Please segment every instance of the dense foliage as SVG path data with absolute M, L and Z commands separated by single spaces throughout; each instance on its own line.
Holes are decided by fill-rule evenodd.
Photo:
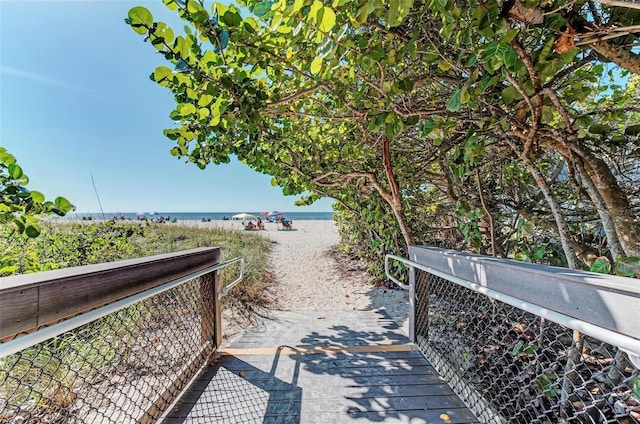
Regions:
M 308 193 L 299 203 L 310 203 L 321 196 L 334 197 L 343 237 L 362 253 L 376 259 L 386 252 L 403 253 L 409 244 L 429 244 L 576 268 L 596 266 L 597 270 L 615 269 L 624 276 L 636 273 L 640 251 L 640 184 L 638 171 L 640 148 L 640 57 L 638 53 L 640 10 L 638 4 L 590 0 L 566 1 L 372 0 L 334 0 L 331 4 L 315 0 L 243 0 L 252 16 L 243 17 L 236 6 L 195 0 L 164 0 L 187 24 L 181 36 L 142 7 L 131 8 L 126 22 L 169 61 L 152 72 L 151 79 L 172 92 L 177 105 L 170 115 L 178 126 L 164 132 L 176 144 L 170 152 L 201 167 L 227 161 L 232 153 L 257 171 L 269 173 L 286 194 Z
M 63 216 L 73 209 L 73 205 L 63 197 L 56 197 L 54 201 L 47 201 L 42 193 L 26 189 L 29 179 L 17 162 L 15 157 L 0 146 L 0 226 L 10 223 L 14 225 L 12 230 L 25 234 L 29 237 L 37 237 L 40 233 L 40 228 L 37 224 L 40 216 L 53 215 Z

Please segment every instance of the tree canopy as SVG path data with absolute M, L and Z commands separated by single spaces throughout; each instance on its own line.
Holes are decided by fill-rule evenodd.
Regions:
M 561 1 L 367 0 L 322 2 L 318 0 L 244 0 L 247 17 L 236 6 L 195 0 L 163 0 L 188 24 L 180 35 L 141 6 L 131 9 L 126 22 L 168 60 L 152 72 L 151 79 L 172 92 L 177 105 L 170 115 L 177 126 L 164 132 L 175 144 L 170 153 L 202 167 L 227 161 L 232 153 L 253 169 L 273 176 L 273 184 L 282 186 L 285 194 L 309 193 L 298 202 L 309 203 L 324 195 L 335 199 L 343 238 L 361 253 L 373 258 L 389 252 L 402 254 L 409 244 L 422 243 L 572 267 L 611 266 L 621 275 L 634 275 L 640 254 L 640 189 L 638 167 L 640 124 L 640 6 L 634 3 L 606 1 Z

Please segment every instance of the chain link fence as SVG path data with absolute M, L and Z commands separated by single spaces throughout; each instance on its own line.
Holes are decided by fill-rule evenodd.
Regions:
M 623 351 L 600 340 L 589 337 L 508 304 L 498 301 L 422 270 L 416 269 L 415 284 L 415 330 L 416 342 L 430 360 L 483 422 L 524 424 L 581 423 L 609 423 L 632 424 L 640 423 L 640 371 L 632 365 Z
M 0 359 L 0 423 L 20 424 L 27 423 L 114 423 L 155 422 L 214 350 L 214 295 L 213 274 L 207 274 L 98 319 L 75 329 Z

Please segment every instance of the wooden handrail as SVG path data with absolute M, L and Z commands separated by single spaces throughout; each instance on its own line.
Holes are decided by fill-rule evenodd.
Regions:
M 218 263 L 220 259 L 220 247 L 215 247 L 193 249 L 174 253 L 153 256 L 137 259 L 62 269 L 37 273 L 0 278 L 0 340 L 10 338 L 20 333 L 30 332 L 36 329 L 116 301 L 158 286 Z

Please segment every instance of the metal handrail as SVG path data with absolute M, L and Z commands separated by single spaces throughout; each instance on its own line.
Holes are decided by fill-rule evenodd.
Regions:
M 394 255 L 385 255 L 385 271 L 388 278 L 401 287 L 410 286 L 399 282 L 388 273 L 388 259 L 396 260 L 405 264 L 445 279 L 471 290 L 521 309 L 582 333 L 593 337 L 618 347 L 627 353 L 631 361 L 636 367 L 640 367 L 640 340 L 633 338 L 587 322 L 540 306 L 480 285 L 429 267 L 414 261 Z
M 244 275 L 244 261 L 242 257 L 236 257 L 236 258 L 208 267 L 164 284 L 131 296 L 69 319 L 60 322 L 34 332 L 0 344 L 0 359 L 13 354 L 64 333 L 75 329 L 83 325 L 123 309 L 148 298 L 154 296 L 181 285 L 196 278 L 224 268 L 240 260 L 241 264 L 240 276 L 225 288 L 220 294 L 225 294 L 232 287 L 239 283 L 242 279 Z
M 238 278 L 224 287 L 218 295 L 218 300 L 227 295 L 227 293 L 243 279 L 245 268 L 245 263 L 243 257 L 238 257 L 222 263 L 225 267 L 234 263 L 240 261 L 240 274 Z
M 411 287 L 409 284 L 405 284 L 401 282 L 394 277 L 390 274 L 389 265 L 389 259 L 393 259 L 397 260 L 401 262 L 405 262 L 404 258 L 399 257 L 394 255 L 387 254 L 385 257 L 385 273 L 387 277 L 388 278 L 393 282 L 400 287 L 405 290 L 409 290 Z

